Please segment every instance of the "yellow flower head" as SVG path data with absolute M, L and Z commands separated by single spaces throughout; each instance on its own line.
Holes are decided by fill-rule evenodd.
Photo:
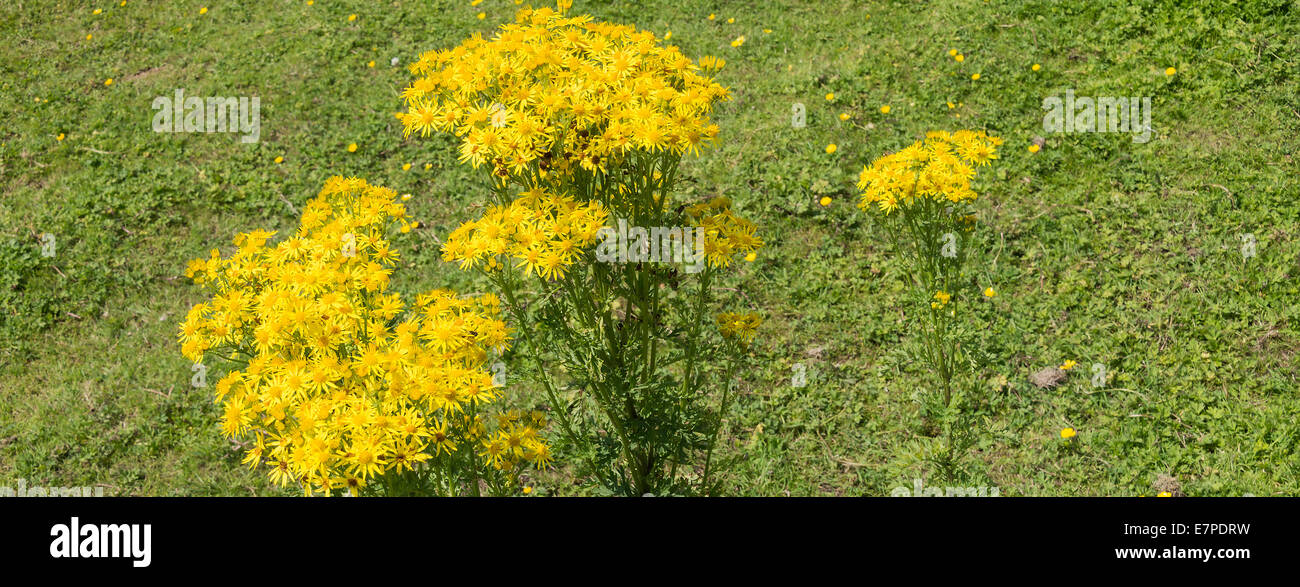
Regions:
M 858 188 L 862 190 L 859 207 L 864 209 L 874 208 L 886 215 L 898 210 L 906 211 L 919 202 L 928 200 L 948 205 L 974 200 L 977 196 L 971 187 L 971 179 L 977 175 L 977 169 L 998 158 L 997 147 L 1002 141 L 983 132 L 961 130 L 953 133 L 938 131 L 929 133 L 925 139 L 895 153 L 876 159 L 859 174 Z
M 490 356 L 509 347 L 510 331 L 499 317 L 500 303 L 494 295 L 463 298 L 447 290 L 428 291 L 411 302 L 388 290 L 389 278 L 401 257 L 385 237 L 393 228 L 409 226 L 405 208 L 393 191 L 355 178 L 334 177 L 303 207 L 298 229 L 272 244 L 273 232 L 259 230 L 236 235 L 234 252 L 224 258 L 219 251 L 191 262 L 186 273 L 212 291 L 212 298 L 193 307 L 178 328 L 183 354 L 197 362 L 209 353 L 248 356 L 247 366 L 228 373 L 213 387 L 222 410 L 221 428 L 228 437 L 248 440 L 245 464 L 265 464 L 272 483 L 301 485 L 308 494 L 348 490 L 355 494 L 376 478 L 409 471 L 442 454 L 478 442 L 477 424 L 463 417 L 467 407 L 491 404 L 497 395 L 488 366 Z M 515 437 L 526 440 L 515 456 L 498 454 L 494 464 L 503 469 L 547 462 L 549 453 L 533 426 L 512 426 Z
M 735 341 L 743 347 L 748 347 L 755 335 L 757 328 L 762 322 L 762 317 L 756 313 L 728 313 L 716 314 L 715 319 L 720 332 L 725 339 Z
M 661 44 L 653 33 L 628 26 L 594 21 L 590 16 L 569 16 L 552 8 L 519 10 L 514 23 L 502 26 L 490 39 L 477 35 L 450 49 L 424 52 L 409 69 L 416 78 L 401 94 L 408 107 L 403 119 L 405 134 L 448 133 L 460 138 L 460 161 L 475 167 L 486 165 L 497 178 L 610 171 L 634 153 L 696 153 L 713 142 L 719 131 L 709 118 L 714 103 L 728 99 L 728 90 L 711 79 L 707 72 L 721 69 L 722 59 L 690 60 L 677 47 Z

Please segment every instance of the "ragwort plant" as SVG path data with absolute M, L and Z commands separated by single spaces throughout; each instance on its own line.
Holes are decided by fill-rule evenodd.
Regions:
M 722 65 L 719 59 L 692 60 L 646 31 L 564 14 L 566 2 L 559 9 L 524 9 L 489 40 L 474 36 L 453 49 L 426 52 L 409 68 L 417 78 L 403 93 L 407 111 L 399 114 L 407 134 L 452 133 L 460 138 L 460 161 L 482 170 L 493 195 L 483 215 L 456 228 L 443 245 L 443 259 L 486 275 L 506 300 L 530 374 L 543 389 L 560 431 L 584 473 L 595 477 L 604 491 L 623 495 L 714 493 L 717 485 L 710 479 L 711 453 L 730 398 L 732 373 L 761 319 L 755 314 L 725 314 L 710 318 L 716 274 L 762 245 L 754 225 L 736 215 L 727 197 L 692 203 L 672 200 L 682 158 L 712 143 L 720 129 L 708 119 L 714 103 L 727 99 L 728 91 L 705 74 Z
M 484 364 L 509 345 L 510 331 L 499 317 L 499 299 L 492 293 L 464 299 L 445 289 L 420 294 L 409 307 L 399 294 L 386 292 L 399 254 L 384 237 L 392 229 L 408 232 L 413 225 L 393 191 L 353 178 L 333 177 L 303 211 L 297 233 L 275 244 L 267 244 L 275 233 L 257 230 L 236 236 L 237 252 L 224 259 L 216 248 L 208 258 L 192 260 L 186 274 L 214 293 L 212 300 L 194 305 L 179 328 L 183 354 L 197 363 L 212 355 L 236 365 L 214 385 L 216 399 L 222 406 L 221 429 L 227 437 L 246 446 L 244 462 L 252 468 L 265 463 L 270 479 L 279 486 L 298 485 L 306 495 L 329 495 L 339 490 L 351 495 L 478 495 L 485 488 L 492 494 L 510 494 L 518 488 L 518 474 L 529 464 L 544 468 L 550 461 L 550 449 L 539 433 L 547 424 L 543 413 L 494 412 L 498 390 Z
M 921 397 L 924 414 L 941 426 L 944 436 L 938 448 L 929 451 L 928 458 L 952 481 L 955 477 L 961 456 L 975 442 L 971 409 L 976 385 L 963 390 L 959 375 L 970 372 L 975 361 L 958 313 L 964 303 L 971 303 L 979 293 L 972 293 L 964 277 L 970 235 L 976 224 L 971 204 L 978 196 L 970 185 L 978 170 L 998 157 L 996 149 L 1002 141 L 985 133 L 963 130 L 954 132 L 936 131 L 928 133 L 925 139 L 899 151 L 876 159 L 859 174 L 858 188 L 862 191 L 858 206 L 869 214 L 889 237 L 894 253 L 905 259 L 913 299 L 908 303 L 909 313 L 920 314 L 913 324 L 919 328 L 917 357 L 929 368 L 936 390 Z

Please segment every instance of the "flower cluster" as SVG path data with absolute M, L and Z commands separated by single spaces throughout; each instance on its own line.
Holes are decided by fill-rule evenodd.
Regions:
M 754 337 L 762 319 L 758 313 L 735 313 L 727 312 L 715 315 L 715 319 L 720 332 L 724 338 L 737 341 L 743 347 L 747 347 Z
M 184 355 L 200 362 L 208 352 L 244 365 L 224 376 L 215 386 L 216 400 L 223 405 L 222 430 L 230 438 L 249 442 L 245 460 L 251 467 L 266 462 L 273 483 L 301 485 L 308 495 L 346 488 L 355 494 L 375 478 L 435 466 L 440 457 L 458 452 L 458 445 L 479 445 L 481 462 L 498 468 L 520 466 L 526 460 L 543 467 L 550 459 L 549 450 L 537 433 L 545 419 L 506 419 L 491 433 L 477 409 L 498 395 L 491 374 L 484 368 L 490 353 L 505 350 L 511 335 L 499 316 L 501 302 L 492 294 L 463 299 L 444 289 L 418 295 L 409 309 L 399 294 L 386 293 L 390 274 L 399 256 L 383 237 L 395 224 L 409 229 L 405 209 L 391 190 L 367 184 L 364 180 L 334 177 L 304 209 L 297 233 L 273 246 L 266 243 L 275 233 L 259 230 L 236 236 L 237 252 L 225 259 L 215 250 L 209 258 L 192 261 L 186 275 L 216 291 L 211 301 L 195 305 L 179 328 Z
M 919 200 L 946 200 L 954 203 L 976 199 L 977 195 L 971 188 L 970 181 L 976 174 L 977 167 L 986 165 L 997 156 L 996 147 L 1003 142 L 1000 138 L 987 136 L 984 132 L 962 130 L 952 133 L 937 131 L 928 133 L 926 138 L 898 152 L 878 158 L 868 167 L 864 167 L 859 176 L 858 188 L 863 190 L 858 207 L 865 210 L 874 207 L 887 215 L 901 207 L 906 210 Z
M 464 223 L 451 233 L 442 249 L 444 261 L 458 261 L 463 270 L 482 265 L 485 270 L 492 271 L 500 269 L 511 260 L 527 274 L 535 274 L 547 280 L 562 278 L 568 267 L 580 258 L 584 249 L 594 243 L 609 214 L 599 202 L 581 203 L 566 195 L 551 194 L 535 187 L 507 206 L 493 206 L 479 219 Z
M 504 25 L 489 41 L 476 35 L 453 49 L 425 52 L 409 69 L 418 78 L 402 92 L 408 110 L 399 114 L 407 135 L 446 131 L 461 137 L 461 160 L 477 167 L 487 162 L 499 177 L 545 174 L 553 169 L 565 170 L 576 164 L 588 170 L 605 170 L 608 163 L 620 161 L 630 150 L 696 152 L 716 137 L 719 129 L 708 118 L 713 102 L 728 99 L 728 90 L 700 73 L 703 69 L 674 46 L 661 46 L 653 33 L 630 26 L 593 22 L 590 16 L 570 17 L 550 8 L 520 10 L 515 24 Z M 716 59 L 707 65 L 721 66 Z
M 736 254 L 743 255 L 755 251 L 764 245 L 762 239 L 756 236 L 756 227 L 752 222 L 736 216 L 731 209 L 731 200 L 723 195 L 707 201 L 689 206 L 684 211 L 694 225 L 705 229 L 704 252 L 710 265 L 714 267 L 728 267 Z

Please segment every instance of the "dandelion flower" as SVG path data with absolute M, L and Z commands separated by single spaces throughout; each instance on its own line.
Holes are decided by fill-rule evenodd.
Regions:
M 200 8 L 199 13 L 200 15 L 204 15 L 208 12 L 208 8 L 207 7 L 204 7 Z
M 824 196 L 819 200 L 819 204 L 824 207 L 829 206 L 833 200 L 828 196 Z
M 374 68 L 375 66 L 375 62 L 376 61 L 372 60 L 368 62 L 367 66 L 370 68 Z
M 716 19 L 716 15 L 712 13 L 708 15 L 707 19 L 711 21 L 712 21 Z
M 964 62 L 965 58 L 963 54 L 959 54 L 954 57 L 954 59 L 958 62 Z
M 1040 146 L 1037 144 L 1032 144 L 1028 147 L 1028 151 L 1031 153 L 1036 153 L 1040 151 Z
M 356 143 L 350 143 L 347 147 L 348 152 L 356 152 L 356 151 L 358 147 Z
M 101 14 L 102 10 L 100 9 L 95 9 L 93 12 L 94 15 L 97 15 Z
M 284 159 L 283 158 L 282 156 L 278 156 L 274 158 L 274 163 L 278 164 L 282 163 Z
M 746 39 L 744 35 L 741 35 L 731 42 L 731 47 L 739 47 L 744 44 Z
M 424 168 L 426 171 L 431 169 L 432 168 L 432 164 L 430 163 L 426 163 L 424 167 Z
M 977 81 L 979 80 L 981 76 L 979 73 L 974 73 L 976 74 L 972 74 L 971 79 L 973 81 Z
M 827 154 L 833 154 L 837 149 L 837 145 L 832 143 L 833 144 L 828 144 L 825 149 L 825 150 Z
M 988 298 L 992 298 L 997 295 L 996 291 L 991 287 L 989 287 L 984 290 L 983 295 Z
M 672 31 L 667 31 L 662 39 L 666 40 L 670 40 L 672 37 Z
M 727 21 L 728 24 L 734 24 L 735 20 L 735 19 L 733 16 L 731 19 L 730 17 Z
M 948 53 L 950 56 L 955 57 L 958 53 L 959 52 L 955 49 L 950 49 Z
M 109 78 L 105 80 L 104 85 L 109 86 L 111 86 L 114 82 L 113 78 Z
M 91 34 L 87 34 L 86 36 L 86 40 L 91 40 L 93 37 L 93 35 Z
M 1156 497 L 1160 497 L 1165 498 L 1172 497 L 1171 493 L 1167 491 L 1162 491 L 1158 493 Z
M 486 16 L 485 12 L 481 12 L 476 15 L 476 19 L 483 20 L 487 17 Z
M 354 21 L 357 19 L 358 15 L 356 14 L 350 14 L 348 18 L 348 22 Z
M 1036 63 L 1031 66 L 1031 70 L 1034 71 L 1039 71 L 1041 68 L 1040 64 Z
M 747 262 L 751 262 L 755 261 L 757 256 L 755 252 L 751 252 L 747 254 L 744 258 Z
M 840 113 L 839 117 L 841 121 L 845 121 L 849 120 L 850 116 L 848 113 Z
M 407 163 L 402 166 L 403 171 L 409 171 L 412 165 L 409 163 Z
M 63 141 L 65 137 L 65 133 L 61 133 L 57 135 L 56 140 L 59 141 Z
M 1065 370 L 1070 370 L 1074 368 L 1077 364 L 1077 362 L 1073 360 L 1066 360 L 1060 367 L 1060 369 Z
M 891 110 L 891 106 L 887 105 L 883 105 L 882 107 L 881 105 L 880 112 L 883 114 L 889 114 Z
M 1068 440 L 1076 436 L 1076 432 L 1072 427 L 1067 427 L 1060 430 L 1060 437 L 1064 440 Z
M 832 91 L 832 93 L 828 93 L 824 96 L 827 101 L 834 101 L 835 99 L 835 95 Z
M 1172 67 L 1168 67 L 1165 71 L 1166 76 L 1172 76 L 1176 74 L 1177 72 L 1176 68 Z
M 772 29 L 763 29 L 764 34 L 770 34 L 772 31 Z

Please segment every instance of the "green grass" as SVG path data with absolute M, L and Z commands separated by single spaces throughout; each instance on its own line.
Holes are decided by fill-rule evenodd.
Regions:
M 728 61 L 719 78 L 734 94 L 715 116 L 724 131 L 719 147 L 684 165 L 683 199 L 727 194 L 769 245 L 720 286 L 726 304 L 761 310 L 767 317 L 723 437 L 728 493 L 751 495 L 884 495 L 932 472 L 919 458 L 928 430 L 914 398 L 931 380 L 908 356 L 902 266 L 856 206 L 853 184 L 862 165 L 935 129 L 983 128 L 1006 139 L 1001 158 L 981 176 L 974 287 L 999 291 L 969 315 L 982 360 L 981 440 L 961 484 L 999 486 L 1002 495 L 1151 495 L 1159 476 L 1174 477 L 1185 495 L 1300 495 L 1298 280 L 1300 201 L 1296 154 L 1300 141 L 1300 16 L 1292 2 L 734 2 L 578 2 L 574 11 L 665 33 L 690 56 L 721 55 Z M 8 114 L 0 139 L 0 484 L 63 486 L 103 484 L 111 495 L 275 494 L 262 475 L 239 465 L 239 452 L 218 433 L 210 389 L 192 389 L 190 367 L 175 343 L 175 325 L 202 294 L 181 276 L 186 260 L 229 245 L 235 231 L 293 227 L 293 212 L 332 174 L 355 175 L 414 196 L 409 207 L 428 226 L 394 241 L 404 256 L 394 284 L 405 293 L 444 285 L 469 293 L 487 285 L 439 259 L 438 242 L 485 198 L 477 176 L 456 163 L 451 139 L 405 140 L 393 115 L 408 73 L 391 65 L 513 19 L 514 2 L 262 2 L 23 2 L 0 5 L 0 105 Z M 1046 134 L 1040 102 L 1069 88 L 1081 96 L 1151 96 L 1156 139 L 1139 145 L 1123 134 Z M 248 146 L 230 134 L 155 134 L 151 101 L 178 88 L 193 96 L 260 96 L 261 142 Z M 1029 374 L 1069 359 L 1080 363 L 1062 386 L 1044 391 L 1029 383 Z M 586 492 L 563 466 L 535 480 L 542 495 Z M 1111 378 L 1103 389 L 1089 383 L 1093 363 L 1104 364 Z M 1255 235 L 1259 255 L 1244 260 L 1238 234 Z M 790 128 L 794 103 L 806 104 L 808 128 Z M 1078 430 L 1074 450 L 1064 450 L 1057 433 L 1067 425 Z M 808 367 L 807 387 L 789 385 L 795 363 Z M 41 257 L 42 233 L 56 235 L 56 257 Z M 1037 155 L 1026 150 L 1036 136 L 1047 142 Z M 520 386 L 513 401 L 536 401 Z

